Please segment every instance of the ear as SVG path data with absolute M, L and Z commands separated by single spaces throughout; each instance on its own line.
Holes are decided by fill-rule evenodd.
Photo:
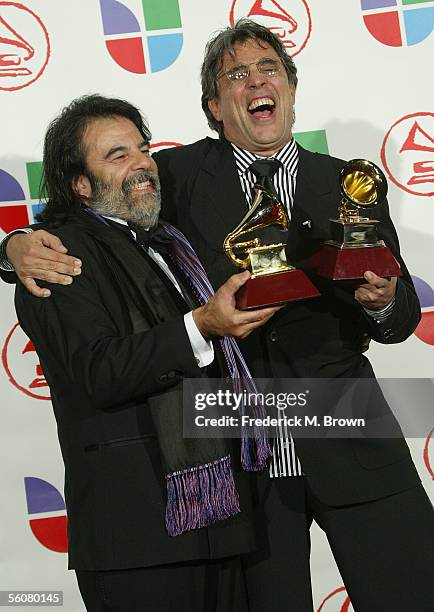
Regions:
M 88 177 L 84 175 L 79 175 L 74 177 L 72 181 L 72 187 L 75 193 L 80 197 L 84 199 L 89 199 L 92 195 L 92 191 L 91 184 Z
M 221 106 L 219 101 L 217 98 L 213 98 L 208 100 L 208 107 L 214 118 L 219 122 L 223 121 L 222 120 Z
M 296 86 L 294 83 L 290 83 L 289 86 L 293 104 L 295 103 Z

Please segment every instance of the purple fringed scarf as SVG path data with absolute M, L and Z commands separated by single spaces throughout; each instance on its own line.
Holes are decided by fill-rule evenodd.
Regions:
M 230 462 L 229 454 L 208 463 L 174 472 L 166 475 L 168 495 L 166 514 L 166 525 L 169 535 L 174 536 L 189 530 L 206 526 L 240 512 L 239 503 Z M 173 239 L 172 255 L 175 263 L 191 286 L 200 304 L 205 305 L 214 293 L 203 267 L 192 247 L 183 234 L 170 224 L 162 223 L 164 229 Z M 244 470 L 253 471 L 264 469 L 272 453 L 268 438 L 263 427 L 255 427 L 254 437 L 250 437 L 242 429 L 241 454 L 241 463 Z M 241 393 L 243 389 L 250 393 L 256 393 L 257 389 L 238 346 L 233 338 L 225 337 L 220 339 L 221 348 L 236 392 Z M 262 405 L 255 405 L 252 417 L 264 417 L 265 413 Z
M 167 405 L 159 395 L 154 410 L 152 396 L 147 399 L 157 429 L 162 458 L 167 467 L 166 481 L 167 485 L 166 528 L 169 536 L 176 536 L 188 531 L 207 526 L 235 515 L 240 512 L 239 500 L 235 485 L 230 455 L 222 440 L 196 440 L 194 449 L 190 440 L 187 448 L 182 437 L 182 414 L 175 408 L 182 403 L 179 397 L 172 398 L 166 393 Z M 167 223 L 160 224 L 172 239 L 171 256 L 179 269 L 192 288 L 200 304 L 206 304 L 214 292 L 203 267 L 189 242 L 181 232 Z M 256 387 L 238 346 L 233 338 L 225 337 L 220 339 L 221 348 L 236 392 L 240 393 L 244 390 L 250 393 L 257 393 Z M 263 428 L 255 427 L 254 437 L 250 437 L 242 430 L 241 463 L 244 470 L 255 471 L 265 468 L 271 453 L 269 441 Z M 85 206 L 84 211 L 108 226 L 106 219 Z M 255 406 L 252 417 L 265 417 L 263 406 Z M 173 470 L 174 465 L 188 464 L 189 459 L 195 465 Z M 124 257 L 116 262 L 121 266 L 124 262 Z M 129 258 L 128 270 L 132 263 Z
M 236 490 L 231 465 L 230 454 L 210 463 L 178 471 L 166 476 L 167 484 L 166 528 L 170 536 L 176 536 L 193 529 L 204 527 L 237 514 L 240 510 L 238 495 Z

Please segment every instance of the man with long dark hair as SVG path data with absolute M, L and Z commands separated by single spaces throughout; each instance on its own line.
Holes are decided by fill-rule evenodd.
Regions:
M 232 336 L 244 337 L 277 311 L 276 307 L 244 314 L 236 309 L 234 295 L 250 274 L 233 275 L 215 295 L 192 248 L 180 232 L 166 223 L 159 224 L 160 191 L 156 165 L 149 153 L 150 133 L 138 110 L 126 101 L 94 95 L 72 101 L 49 126 L 45 139 L 43 161 L 44 187 L 48 200 L 40 219 L 60 240 L 87 263 L 71 288 L 56 284 L 48 301 L 35 298 L 20 284 L 16 291 L 16 308 L 20 324 L 35 345 L 51 392 L 65 470 L 65 496 L 68 518 L 69 567 L 74 569 L 87 610 L 211 612 L 248 610 L 240 556 L 254 547 L 254 534 L 249 518 L 248 470 L 264 468 L 268 442 L 263 434 L 234 446 L 219 440 L 184 440 L 182 432 L 182 379 L 210 374 L 239 377 L 249 372 Z M 213 348 L 211 337 L 229 337 Z

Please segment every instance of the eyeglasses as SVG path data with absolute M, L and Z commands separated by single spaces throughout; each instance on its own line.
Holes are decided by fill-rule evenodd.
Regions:
M 246 65 L 245 64 L 241 64 L 227 71 L 220 74 L 217 78 L 221 78 L 225 74 L 230 81 L 242 81 L 249 77 L 250 73 L 250 67 L 254 64 L 259 72 L 267 76 L 273 76 L 279 72 L 281 68 L 281 64 L 276 60 L 263 58 L 257 62 L 252 62 Z

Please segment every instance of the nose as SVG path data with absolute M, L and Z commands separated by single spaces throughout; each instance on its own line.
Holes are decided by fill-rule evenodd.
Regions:
M 266 75 L 260 72 L 255 64 L 251 64 L 249 67 L 249 75 L 247 78 L 247 86 L 251 88 L 258 88 L 262 86 L 267 80 Z
M 136 172 L 142 171 L 144 170 L 148 171 L 150 170 L 155 171 L 154 167 L 155 163 L 149 153 L 150 152 L 144 152 L 139 150 L 134 153 L 134 155 L 130 155 L 131 163 L 131 171 Z

